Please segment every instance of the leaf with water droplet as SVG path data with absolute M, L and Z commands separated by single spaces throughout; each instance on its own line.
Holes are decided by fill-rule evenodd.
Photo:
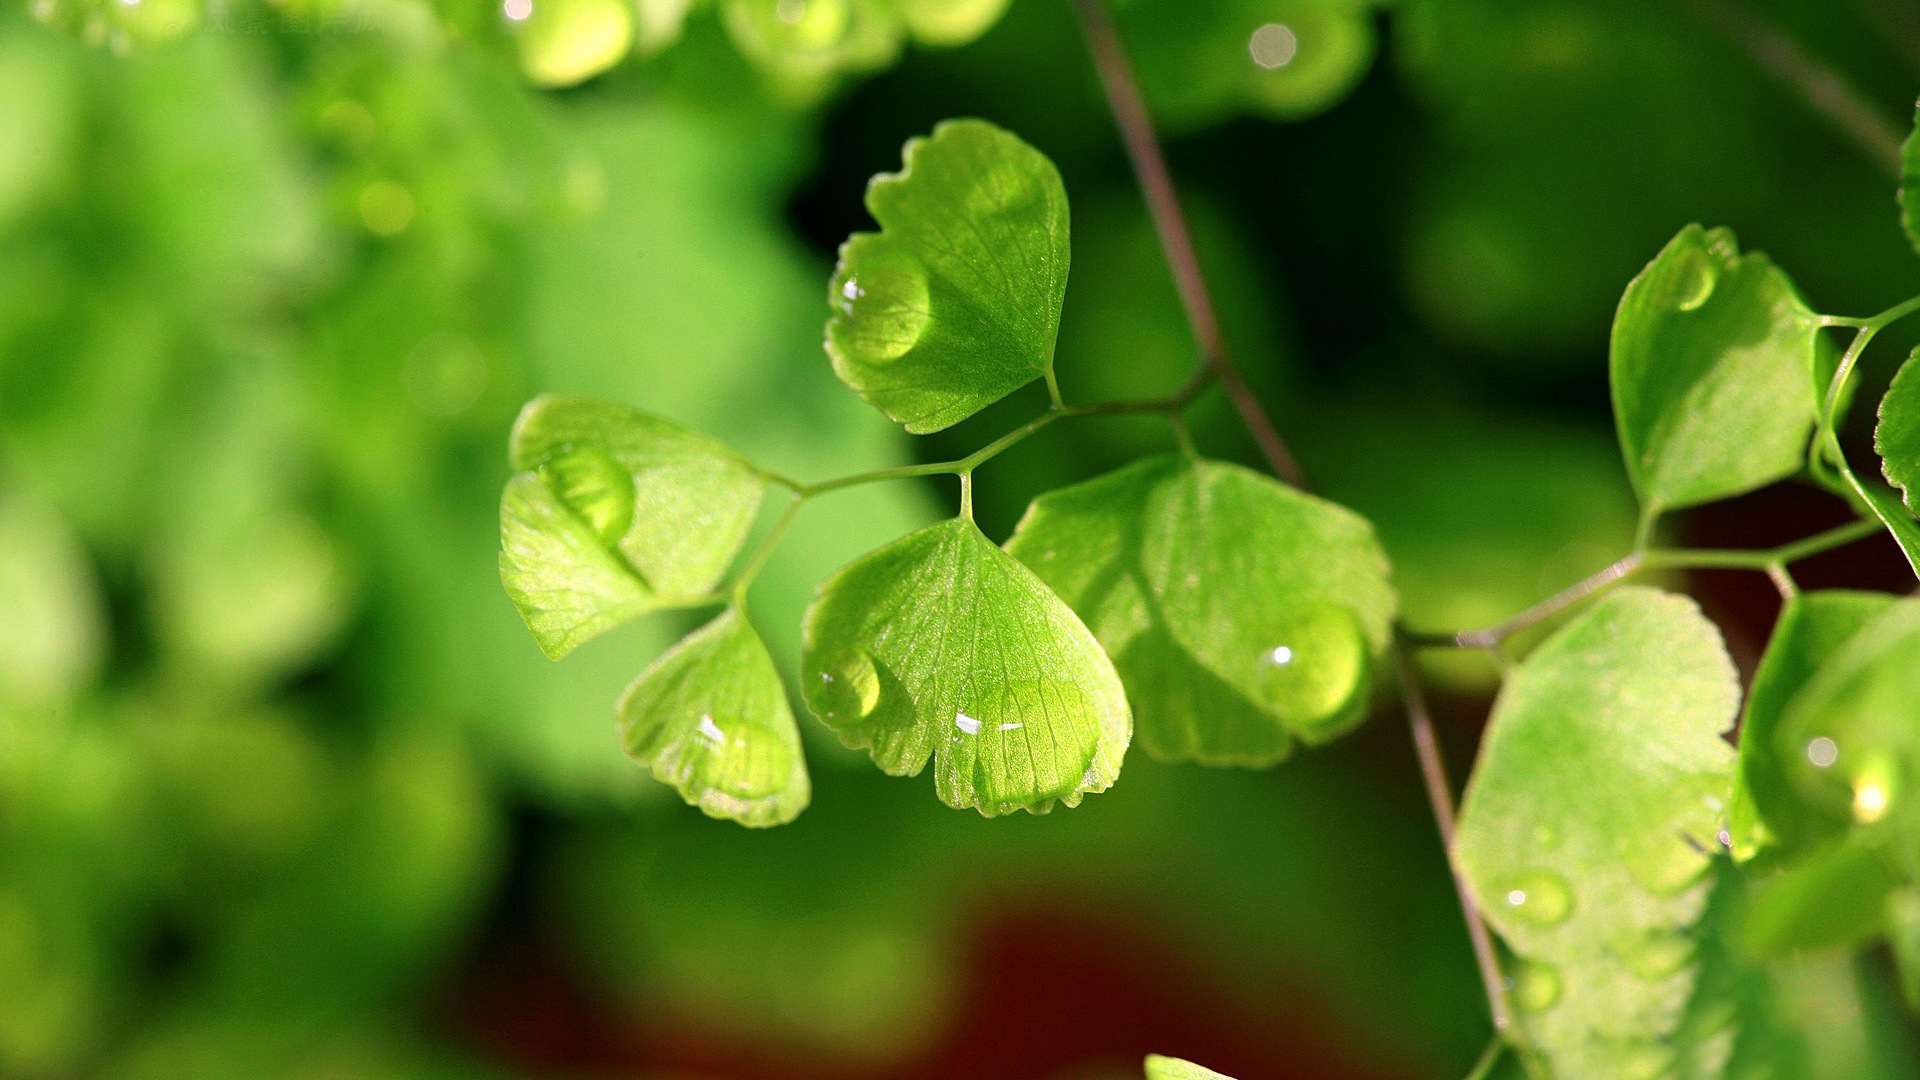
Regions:
M 1015 136 L 982 120 L 944 122 L 928 137 L 907 142 L 902 172 L 874 177 L 866 203 L 882 231 L 856 234 L 843 245 L 830 288 L 826 347 L 837 375 L 869 402 L 916 434 L 947 428 L 1050 371 L 1069 264 L 1067 198 L 1058 172 L 1044 155 Z
M 1831 829 L 1869 817 L 1874 823 L 1884 818 L 1903 834 L 1920 824 L 1912 799 L 1900 800 L 1896 781 L 1915 775 L 1920 766 L 1920 728 L 1913 723 L 1914 703 L 1920 700 L 1920 598 L 1905 598 L 1887 605 L 1833 651 L 1791 699 L 1780 720 L 1777 744 L 1786 774 L 1811 814 L 1825 814 Z M 1864 816 L 1860 798 L 1863 783 L 1880 784 L 1877 807 Z M 1795 748 L 1812 746 L 1816 740 L 1827 740 L 1822 754 L 1793 753 Z
M 1552 966 L 1563 985 L 1555 1005 L 1520 1017 L 1525 1036 L 1561 1077 L 1623 1077 L 1639 1066 L 1636 1047 L 1659 1046 L 1680 1025 L 1697 966 L 1672 937 L 1686 934 L 1706 906 L 1708 857 L 1730 783 L 1732 752 L 1722 739 L 1739 705 L 1739 684 L 1718 632 L 1690 600 L 1646 588 L 1625 587 L 1607 595 L 1550 636 L 1511 672 L 1498 699 L 1462 804 L 1453 857 L 1489 921 L 1522 960 Z
M 508 482 L 502 502 L 502 580 L 543 650 L 557 659 L 593 637 L 641 613 L 679 605 L 704 595 L 716 584 L 739 549 L 758 509 L 764 486 L 758 474 L 723 445 L 658 418 L 613 403 L 552 394 L 531 401 L 522 412 L 510 439 L 510 459 L 517 472 Z
M 1294 737 L 1321 743 L 1347 730 L 1364 715 L 1373 668 L 1388 644 L 1396 606 L 1386 560 L 1368 522 L 1336 504 L 1299 492 L 1237 465 L 1165 454 L 1036 499 L 1006 545 L 1079 613 L 1114 658 L 1134 708 L 1142 744 L 1159 758 L 1264 767 L 1286 756 Z
M 530 81 L 539 86 L 560 88 L 577 85 L 614 67 L 631 51 L 635 35 L 635 10 L 629 0 L 530 0 L 525 16 L 515 26 L 522 70 Z
M 1876 449 L 1883 461 L 1884 475 L 1904 494 L 1906 508 L 1920 515 L 1920 348 L 1916 348 L 1896 375 L 1879 409 L 1875 441 Z
M 810 800 L 810 785 L 798 731 L 781 679 L 759 635 L 736 609 L 730 608 L 657 659 L 625 692 L 618 706 L 623 744 L 631 756 L 650 767 L 658 779 L 675 787 L 685 801 L 710 815 L 758 827 L 785 824 L 797 817 Z
M 1022 564 L 989 542 L 969 519 L 954 519 L 911 534 L 854 562 L 823 585 L 805 620 L 801 681 L 809 708 L 851 747 L 869 750 L 877 766 L 891 775 L 917 775 L 932 756 L 939 798 L 948 805 L 994 816 L 1021 809 L 1043 814 L 1057 801 L 1075 807 L 1085 793 L 1103 791 L 1116 779 L 1131 733 L 1131 717 L 1120 681 L 1099 644 L 1071 610 Z
M 826 95 L 843 75 L 875 70 L 892 62 L 899 54 L 905 29 L 900 12 L 887 0 L 726 0 L 720 11 L 725 27 L 736 46 L 765 76 L 774 95 L 793 105 L 809 104 Z
M 1232 1080 L 1232 1078 L 1188 1061 L 1156 1054 L 1148 1054 L 1144 1063 L 1145 1080 Z
M 1782 760 L 1802 755 L 1802 748 L 1780 743 L 1780 721 L 1788 703 L 1826 659 L 1863 626 L 1896 600 L 1889 594 L 1831 590 L 1804 593 L 1789 599 L 1783 606 L 1748 696 L 1740 731 L 1739 760 L 1729 812 L 1729 845 L 1735 859 L 1745 862 L 1769 847 L 1789 857 L 1810 842 L 1832 833 L 1836 823 L 1806 806 L 1791 786 Z
M 1731 231 L 1690 225 L 1681 231 L 1627 287 L 1614 317 L 1610 355 L 1612 392 L 1618 433 L 1629 475 L 1647 516 L 1738 495 L 1791 475 L 1803 468 L 1818 406 L 1827 388 L 1818 381 L 1819 324 L 1789 279 L 1762 253 L 1741 255 Z

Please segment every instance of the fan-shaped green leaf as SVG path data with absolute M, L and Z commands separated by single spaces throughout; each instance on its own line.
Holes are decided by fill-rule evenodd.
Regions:
M 1611 381 L 1617 428 L 1630 477 L 1647 516 L 1740 494 L 1795 473 L 1803 465 L 1822 387 L 1814 386 L 1819 324 L 1788 278 L 1762 253 L 1741 255 L 1731 231 L 1689 225 L 1627 286 L 1614 320 L 1611 345 Z
M 1801 594 L 1785 603 L 1750 689 L 1741 726 L 1739 760 L 1729 812 L 1729 843 L 1735 859 L 1744 862 L 1777 843 L 1788 853 L 1825 831 L 1808 813 L 1790 786 L 1779 757 L 1783 751 L 1778 739 L 1781 717 L 1792 698 L 1826 659 L 1863 626 L 1895 601 L 1892 595 L 1834 590 Z
M 686 801 L 709 815 L 760 827 L 791 822 L 810 802 L 810 784 L 798 731 L 782 682 L 760 636 L 736 609 L 730 608 L 676 645 L 645 671 L 626 691 L 618 706 L 624 746 L 633 758 L 651 767 L 656 778 L 675 787 Z
M 934 757 L 937 794 L 947 805 L 993 816 L 1021 809 L 1043 814 L 1056 800 L 1075 807 L 1085 793 L 1104 791 L 1117 776 L 1131 733 L 1131 718 L 1119 678 L 1090 631 L 1030 570 L 987 540 L 970 520 L 955 519 L 920 530 L 858 560 L 824 583 L 805 620 L 802 677 L 807 704 L 850 747 L 868 749 L 877 765 L 891 775 L 915 775 Z
M 1158 757 L 1215 764 L 1268 766 L 1286 755 L 1295 736 L 1319 743 L 1351 727 L 1365 713 L 1372 665 L 1388 644 L 1396 606 L 1386 560 L 1368 522 L 1353 513 L 1238 466 L 1166 454 L 1036 499 L 1006 546 L 1081 615 L 1113 658 L 1127 689 L 1143 745 Z
M 843 247 L 830 288 L 826 347 L 838 376 L 875 406 L 916 434 L 942 430 L 1050 371 L 1069 264 L 1067 198 L 1058 172 L 1045 156 L 1015 136 L 982 120 L 945 121 L 929 136 L 907 142 L 902 172 L 874 177 L 866 204 L 883 231 L 853 235 Z
M 1147 1080 L 1233 1080 L 1223 1074 L 1210 1070 L 1187 1061 L 1150 1053 L 1145 1060 L 1144 1069 Z
M 675 606 L 702 596 L 721 578 L 752 525 L 764 487 L 758 473 L 721 444 L 660 419 L 617 405 L 577 397 L 545 396 L 527 404 L 509 442 L 511 463 L 519 472 L 508 482 L 502 503 L 502 577 L 508 592 L 543 649 L 556 659 L 600 633 L 646 611 Z
M 1454 858 L 1486 915 L 1519 959 L 1512 990 L 1525 1035 L 1563 1080 L 1666 1076 L 1674 1054 L 1664 1042 L 1680 1023 L 1694 984 L 1694 943 L 1687 931 L 1703 911 L 1709 886 L 1704 878 L 1728 791 L 1733 752 L 1721 739 L 1738 707 L 1739 684 L 1718 632 L 1690 600 L 1646 588 L 1628 587 L 1609 594 L 1546 640 L 1513 671 L 1499 697 L 1462 807 Z
M 1879 409 L 1879 420 L 1876 432 L 1876 449 L 1883 460 L 1883 467 L 1886 478 L 1903 492 L 1908 509 L 1920 514 L 1920 347 L 1916 349 L 1897 374 Z
M 1782 718 L 1777 750 L 1789 776 L 1814 809 L 1862 825 L 1888 824 L 1906 833 L 1920 823 L 1920 808 L 1911 796 L 1913 781 L 1920 776 L 1920 726 L 1913 722 L 1915 703 L 1920 701 L 1920 599 L 1907 599 L 1889 605 L 1837 648 L 1792 699 Z

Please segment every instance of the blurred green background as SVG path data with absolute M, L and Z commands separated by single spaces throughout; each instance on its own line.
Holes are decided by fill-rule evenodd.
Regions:
M 1165 767 L 1135 752 L 1115 790 L 1048 817 L 988 822 L 939 807 L 927 782 L 890 780 L 807 722 L 816 803 L 795 825 L 761 834 L 700 817 L 620 753 L 611 702 L 687 623 L 659 616 L 548 663 L 498 587 L 496 508 L 512 415 L 534 392 L 575 391 L 632 404 L 718 436 L 763 464 L 806 479 L 968 452 L 1039 407 L 1026 393 L 947 433 L 912 441 L 834 382 L 819 345 L 834 247 L 864 227 L 863 183 L 942 117 L 978 114 L 1015 130 L 1059 162 L 1074 204 L 1074 265 L 1059 349 L 1060 383 L 1079 402 L 1166 393 L 1193 368 L 1192 344 L 1065 0 L 848 0 L 533 0 L 532 17 L 480 0 L 7 0 L 0 8 L 0 1077 L 1115 1077 L 1155 1049 L 1258 1077 L 1420 1077 L 1462 1073 L 1486 1040 L 1484 1005 L 1402 727 L 1390 707 L 1349 740 L 1260 774 Z M 1727 224 L 1790 271 L 1820 310 L 1865 315 L 1920 290 L 1920 267 L 1897 230 L 1884 147 L 1845 135 L 1756 58 L 1744 28 L 1764 27 L 1843 75 L 1895 139 L 1920 81 L 1920 10 L 1897 0 L 1130 0 L 1117 11 L 1186 192 L 1233 347 L 1321 488 L 1377 521 L 1413 626 L 1448 628 L 1496 621 L 1625 553 L 1635 518 L 1606 412 L 1605 339 L 1619 289 L 1683 223 Z M 841 563 L 942 513 L 951 488 L 902 484 L 844 491 L 809 508 L 754 592 L 759 622 L 789 664 L 812 586 Z M 983 469 L 975 504 L 988 535 L 1004 537 L 1032 495 L 1166 446 L 1164 426 L 1120 419 L 1054 427 Z M 1714 543 L 1772 543 L 1845 518 L 1840 503 L 1790 486 L 1679 522 Z M 1904 1037 L 1873 963 L 1819 969 L 1811 984 L 1889 1046 Z M 1494 673 L 1462 660 L 1435 665 L 1456 773 L 1464 774 Z M 1765 638 L 1768 587 L 1701 581 L 1745 661 Z M 1221 400 L 1193 414 L 1204 449 L 1253 460 Z M 1889 549 L 1828 568 L 1855 586 L 1898 567 Z M 1282 64 L 1251 35 L 1273 23 L 1295 37 Z

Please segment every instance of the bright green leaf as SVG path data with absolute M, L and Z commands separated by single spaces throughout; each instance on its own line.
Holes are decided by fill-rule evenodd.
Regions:
M 635 37 L 635 10 L 630 0 L 536 0 L 529 5 L 517 28 L 520 62 L 526 77 L 537 86 L 567 88 L 607 71 L 620 62 L 632 48 Z M 514 18 L 515 6 L 508 4 L 508 18 Z
M 501 574 L 507 590 L 543 649 L 556 659 L 595 636 L 643 612 L 681 604 L 705 595 L 719 580 L 738 551 L 758 509 L 764 485 L 755 470 L 719 443 L 621 405 L 551 394 L 530 402 L 515 425 L 509 453 L 516 472 L 503 495 Z
M 1525 1035 L 1564 1080 L 1665 1075 L 1673 1053 L 1662 1041 L 1676 1030 L 1694 985 L 1694 944 L 1687 932 L 1702 913 L 1709 889 L 1706 874 L 1728 791 L 1733 751 L 1721 740 L 1739 705 L 1739 684 L 1718 632 L 1690 600 L 1643 587 L 1626 587 L 1609 594 L 1548 638 L 1512 672 L 1497 702 L 1462 807 L 1454 857 L 1487 917 L 1518 957 L 1512 993 Z
M 1762 253 L 1740 254 L 1731 231 L 1689 225 L 1627 286 L 1614 320 L 1611 345 L 1611 380 L 1618 432 L 1631 479 L 1647 516 L 1748 492 L 1797 472 L 1804 463 L 1821 387 L 1814 386 L 1819 325 L 1789 279 Z
M 1145 1059 L 1144 1068 L 1147 1080 L 1233 1080 L 1225 1075 L 1184 1060 L 1150 1053 Z
M 1238 466 L 1166 454 L 1036 499 L 1006 546 L 1079 613 L 1113 658 L 1127 689 L 1143 745 L 1160 758 L 1260 767 L 1284 758 L 1295 737 L 1319 743 L 1351 727 L 1365 713 L 1373 661 L 1386 649 L 1396 608 L 1386 560 L 1368 522 L 1353 513 Z
M 895 0 L 911 34 L 925 44 L 939 46 L 957 46 L 973 41 L 997 23 L 1007 8 L 1011 0 Z
M 1869 844 L 1840 840 L 1821 849 L 1758 886 L 1746 919 L 1743 936 L 1749 949 L 1759 956 L 1778 957 L 1796 952 L 1853 947 L 1878 934 L 1884 926 L 1886 902 L 1899 881 L 1886 854 Z
M 759 827 L 788 823 L 808 805 L 811 791 L 798 730 L 779 676 L 761 638 L 735 608 L 730 608 L 676 645 L 643 673 L 624 694 L 618 706 L 624 745 L 635 759 L 650 766 L 658 779 L 675 787 L 686 801 L 709 815 Z
M 1739 761 L 1729 815 L 1730 846 L 1735 858 L 1745 863 L 1765 848 L 1779 843 L 1789 850 L 1821 832 L 1817 822 L 1808 820 L 1801 802 L 1792 791 L 1778 756 L 1781 752 L 1777 737 L 1783 712 L 1788 703 L 1824 661 L 1865 624 L 1894 602 L 1892 595 L 1834 590 L 1801 594 L 1784 605 L 1748 696 L 1740 734 Z
M 1045 156 L 1015 136 L 982 120 L 945 121 L 928 137 L 908 141 L 901 173 L 875 176 L 865 200 L 882 232 L 856 234 L 843 246 L 830 289 L 826 346 L 838 376 L 864 398 L 915 434 L 938 431 L 963 419 L 1050 371 L 1069 264 L 1067 198 L 1058 172 Z
M 1920 347 L 1914 353 L 1897 374 L 1879 409 L 1879 421 L 1876 433 L 1876 449 L 1882 458 L 1885 477 L 1904 493 L 1907 508 L 1920 514 L 1920 358 Z
M 1910 792 L 1920 760 L 1920 728 L 1913 723 L 1914 703 L 1920 700 L 1920 599 L 1908 598 L 1888 606 L 1843 643 L 1794 696 L 1781 719 L 1777 745 L 1782 765 L 1811 805 L 1839 819 L 1869 826 L 1887 820 L 1910 829 L 1920 816 Z
M 1133 726 L 1121 682 L 1091 632 L 1028 568 L 989 542 L 969 519 L 954 519 L 916 532 L 862 558 L 824 583 L 805 620 L 801 681 L 809 707 L 851 747 L 868 749 L 879 768 L 892 775 L 916 775 L 933 755 L 938 795 L 945 804 L 994 816 L 1021 809 L 1044 814 L 1056 800 L 1075 807 L 1086 793 L 1106 790 L 1118 775 Z

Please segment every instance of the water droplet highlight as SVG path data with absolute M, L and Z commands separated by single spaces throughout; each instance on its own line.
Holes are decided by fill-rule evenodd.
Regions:
M 603 543 L 613 544 L 623 536 L 631 523 L 635 502 L 635 489 L 632 476 L 602 451 L 592 447 L 582 447 L 567 451 L 551 459 L 540 467 L 540 476 L 561 502 L 591 528 Z
M 1697 310 L 1709 300 L 1717 284 L 1718 270 L 1712 258 L 1705 252 L 1689 248 L 1676 255 L 1676 264 L 1672 270 L 1672 292 L 1675 308 L 1686 313 Z
M 1263 648 L 1254 661 L 1254 686 L 1258 696 L 1281 714 L 1287 726 L 1309 739 L 1337 725 L 1364 694 L 1368 680 L 1369 650 L 1359 622 L 1348 608 L 1332 604 L 1307 604 L 1269 629 L 1271 644 Z
M 955 718 L 955 726 L 963 732 L 969 735 L 977 735 L 981 728 L 981 721 L 962 712 L 958 712 Z
M 1540 871 L 1525 875 L 1511 883 L 1504 894 L 1505 903 L 1514 914 L 1537 925 L 1553 925 L 1565 920 L 1572 910 L 1573 897 L 1571 891 L 1563 878 L 1551 872 Z
M 1514 1006 L 1526 1012 L 1541 1012 L 1549 1008 L 1559 1000 L 1562 984 L 1558 971 L 1549 965 L 1529 962 L 1521 964 L 1511 979 L 1511 993 Z
M 1294 59 L 1298 50 L 1298 41 L 1294 32 L 1286 25 L 1277 23 L 1267 23 L 1256 29 L 1249 40 L 1249 52 L 1254 63 L 1262 68 L 1271 70 L 1284 67 Z
M 739 799 L 759 799 L 775 794 L 785 786 L 793 770 L 793 752 L 786 740 L 762 725 L 742 720 L 720 720 L 702 713 L 689 737 L 663 755 L 657 765 L 680 786 L 707 786 Z
M 913 349 L 932 322 L 929 288 L 925 270 L 916 258 L 902 253 L 875 249 L 869 245 L 852 259 L 848 275 L 833 285 L 832 300 L 837 314 L 829 325 L 830 341 L 846 358 L 872 366 L 887 365 Z
M 1838 760 L 1838 748 L 1835 740 L 1821 735 L 1809 741 L 1805 751 L 1808 761 L 1816 767 L 1825 768 L 1832 766 Z
M 956 736 L 940 750 L 943 768 L 953 775 L 970 776 L 976 797 L 983 806 L 1005 809 L 1036 804 L 1067 795 L 1084 786 L 1097 751 L 1097 726 L 1073 723 L 1066 718 L 1092 716 L 1092 700 L 1075 683 L 1054 679 L 1018 680 L 1000 687 L 983 687 L 955 717 L 954 724 L 969 737 Z
M 1892 802 L 1895 788 L 1895 772 L 1891 762 L 1884 757 L 1876 756 L 1862 767 L 1853 777 L 1853 790 L 1852 811 L 1854 819 L 1861 824 L 1873 824 L 1885 816 Z

